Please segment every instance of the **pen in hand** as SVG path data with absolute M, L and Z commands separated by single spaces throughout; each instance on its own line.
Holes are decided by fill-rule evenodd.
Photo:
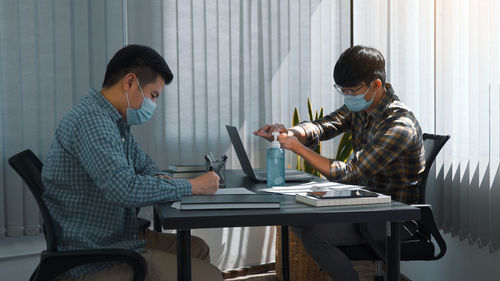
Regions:
M 213 163 L 210 158 L 208 154 L 206 155 L 205 156 L 205 160 L 207 161 L 208 165 L 208 169 L 209 171 L 213 171 Z
M 221 156 L 221 160 L 216 160 L 211 152 L 210 152 L 204 156 L 207 163 L 208 167 L 207 166 L 208 171 L 213 171 L 218 175 L 220 179 L 220 183 L 225 186 L 225 178 L 223 174 L 223 169 L 224 169 L 227 158 L 227 156 L 225 155 Z
M 222 183 L 225 183 L 225 179 L 222 172 L 221 171 L 223 168 L 225 163 L 223 162 L 218 162 L 216 166 L 216 170 L 214 167 L 215 172 L 219 175 L 220 178 Z

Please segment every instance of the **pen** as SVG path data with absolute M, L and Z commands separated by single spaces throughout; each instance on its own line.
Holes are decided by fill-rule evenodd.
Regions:
M 205 159 L 208 163 L 208 165 L 209 171 L 213 171 L 213 165 L 211 160 L 210 159 L 209 155 L 207 155 L 209 154 L 205 155 Z
M 215 162 L 215 159 L 211 151 L 210 153 L 209 151 L 208 155 L 211 161 L 211 163 Z
M 216 164 L 216 168 L 215 170 L 217 174 L 218 174 L 220 178 L 220 182 L 225 183 L 225 179 L 221 172 L 221 170 L 222 170 L 224 166 L 224 162 L 217 162 Z

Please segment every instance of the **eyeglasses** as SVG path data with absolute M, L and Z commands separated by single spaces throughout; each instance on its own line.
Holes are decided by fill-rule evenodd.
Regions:
M 354 94 L 355 93 L 362 88 L 366 86 L 365 85 L 361 85 L 361 86 L 355 89 L 346 89 L 336 84 L 334 84 L 334 87 L 336 91 L 340 94 L 344 96 L 348 96 L 349 95 L 353 96 Z

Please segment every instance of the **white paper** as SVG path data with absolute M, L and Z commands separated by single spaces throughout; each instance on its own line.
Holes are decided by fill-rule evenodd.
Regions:
M 215 193 L 216 195 L 221 194 L 255 194 L 255 192 L 253 192 L 243 187 L 236 187 L 234 188 L 221 188 Z
M 326 191 L 330 190 L 343 191 L 349 191 L 355 189 L 363 188 L 363 186 L 353 185 L 349 185 L 333 182 L 311 182 L 305 184 L 286 186 L 278 186 L 270 188 L 260 189 L 259 191 L 274 193 L 293 196 L 300 193 L 304 193 L 315 191 Z

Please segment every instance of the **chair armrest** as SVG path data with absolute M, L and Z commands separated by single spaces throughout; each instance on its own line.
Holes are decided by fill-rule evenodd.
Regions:
M 434 238 L 438 245 L 440 250 L 439 254 L 425 259 L 426 260 L 436 260 L 442 258 L 446 252 L 447 249 L 445 241 L 441 235 L 435 222 L 431 207 L 431 205 L 427 204 L 415 204 L 411 206 L 418 207 L 421 211 L 421 215 L 420 220 L 417 221 L 419 226 L 422 230 L 423 235 L 430 234 L 430 237 Z M 382 244 L 375 241 L 369 232 L 366 222 L 358 224 L 358 229 L 364 238 L 367 242 L 371 251 L 375 254 L 379 260 L 386 261 L 386 255 L 385 250 Z
M 151 225 L 151 221 L 148 220 L 140 217 L 138 217 L 138 222 L 139 228 L 140 230 L 144 229 L 148 229 Z
M 139 228 L 140 230 L 149 228 L 151 226 L 151 222 L 149 220 L 142 218 L 138 216 L 137 216 Z M 136 215 L 138 215 L 140 211 L 140 207 L 136 208 Z
M 421 217 L 418 223 L 423 229 L 425 233 L 428 233 L 434 238 L 438 245 L 440 250 L 439 254 L 426 260 L 436 260 L 441 258 L 445 255 L 447 248 L 446 244 L 435 222 L 431 207 L 431 205 L 425 204 L 416 204 L 411 206 L 420 208 L 421 212 Z
M 93 249 L 91 250 L 63 251 L 43 251 L 41 254 L 41 260 L 35 276 L 34 280 L 53 280 L 59 275 L 72 268 L 87 264 L 103 262 L 122 262 L 130 265 L 134 273 L 133 281 L 144 281 L 147 269 L 147 265 L 142 255 L 132 250 L 118 249 Z

